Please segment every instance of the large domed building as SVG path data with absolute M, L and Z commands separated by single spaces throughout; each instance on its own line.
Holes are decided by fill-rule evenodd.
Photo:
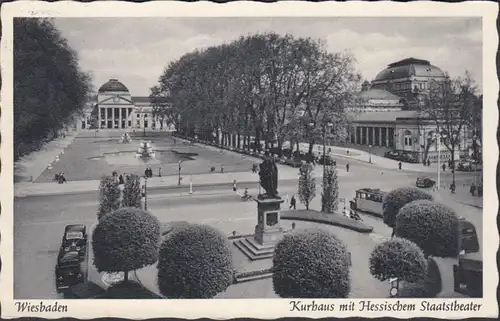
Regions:
M 441 82 L 446 80 L 447 76 L 443 71 L 426 60 L 413 58 L 408 58 L 390 64 L 383 70 L 379 72 L 373 81 L 363 83 L 357 106 L 350 108 L 349 116 L 351 120 L 350 136 L 348 142 L 358 148 L 367 149 L 379 154 L 392 150 L 412 156 L 416 161 L 421 162 L 425 160 L 436 161 L 439 154 L 443 161 L 451 159 L 451 152 L 442 144 L 438 154 L 438 147 L 433 139 L 436 128 L 435 122 L 423 116 L 422 112 L 415 110 L 418 106 L 420 95 L 425 95 L 432 82 Z M 467 137 L 469 136 L 467 128 L 463 128 L 463 133 L 459 133 L 463 138 L 459 145 L 463 149 L 456 152 L 455 159 L 459 160 L 459 155 L 468 153 L 468 147 L 470 143 Z
M 92 118 L 96 119 L 95 129 L 146 129 L 171 130 L 171 128 L 165 119 L 160 119 L 153 116 L 153 108 L 151 103 L 149 97 L 144 97 L 132 96 L 127 87 L 117 79 L 111 79 L 99 87 L 95 101 L 90 102 L 91 107 L 85 118 L 81 122 L 80 129 L 91 129 Z

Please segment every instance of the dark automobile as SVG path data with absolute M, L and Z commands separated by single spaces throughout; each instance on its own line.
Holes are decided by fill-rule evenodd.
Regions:
M 391 159 L 409 163 L 417 163 L 417 159 L 412 155 L 408 153 L 396 151 L 389 151 L 385 153 L 384 152 L 384 157 Z
M 318 160 L 318 164 L 323 165 L 323 164 L 328 165 L 336 165 L 336 163 L 331 156 L 327 155 L 321 155 Z
M 417 187 L 426 188 L 432 187 L 435 185 L 435 181 L 432 179 L 428 177 L 418 177 L 416 181 L 416 185 Z
M 397 160 L 398 158 L 399 160 L 400 153 L 396 151 L 389 151 L 385 153 L 384 152 L 384 157 L 391 159 Z
M 61 246 L 59 253 L 59 257 L 63 256 L 68 252 L 75 252 L 79 253 L 80 260 L 84 260 L 83 259 L 86 253 L 87 237 L 86 226 L 81 224 L 75 224 L 66 226 L 62 241 Z
M 470 161 L 464 160 L 466 161 L 460 161 L 457 166 L 457 170 L 460 171 L 482 171 L 482 164 L 474 161 Z
M 74 285 L 84 282 L 84 270 L 82 266 L 82 261 L 81 261 L 79 252 L 74 251 L 65 252 L 61 257 L 59 257 L 55 268 L 56 284 L 56 288 L 58 292 L 65 290 Z
M 483 297 L 483 291 L 482 285 L 483 281 L 483 267 L 481 255 L 477 253 L 468 253 L 459 257 L 458 265 L 453 265 L 454 287 L 454 291 L 471 297 Z

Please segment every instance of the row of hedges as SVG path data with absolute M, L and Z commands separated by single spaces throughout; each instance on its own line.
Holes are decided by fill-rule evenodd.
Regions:
M 383 211 L 384 223 L 393 229 L 394 238 L 379 245 L 374 249 L 370 257 L 370 272 L 376 278 L 383 281 L 393 278 L 397 278 L 404 283 L 403 290 L 399 293 L 399 297 L 435 297 L 441 290 L 441 278 L 436 264 L 432 257 L 453 257 L 458 255 L 459 226 L 460 220 L 454 211 L 449 207 L 434 202 L 432 195 L 415 188 L 398 188 L 385 195 L 383 202 Z
M 92 242 L 94 254 L 94 264 L 99 272 L 129 272 L 157 262 L 157 276 L 158 288 L 163 296 L 169 298 L 211 298 L 224 291 L 234 282 L 235 272 L 230 244 L 227 236 L 211 226 L 179 222 L 160 228 L 160 224 L 154 216 L 144 210 L 135 208 L 121 208 L 102 217 L 93 232 Z M 288 234 L 277 244 L 273 261 L 273 267 L 269 269 L 239 274 L 238 278 L 273 272 L 273 285 L 276 293 L 282 297 L 306 297 L 343 298 L 348 296 L 350 290 L 349 267 L 349 254 L 344 244 L 334 236 L 322 230 L 303 230 Z M 130 282 L 126 276 L 124 283 Z

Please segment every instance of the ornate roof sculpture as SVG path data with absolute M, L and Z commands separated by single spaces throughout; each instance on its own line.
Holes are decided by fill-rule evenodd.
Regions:
M 98 91 L 99 93 L 108 92 L 129 92 L 128 88 L 123 84 L 116 79 L 110 79 L 109 81 L 105 83 L 100 87 Z
M 394 79 L 403 78 L 418 77 L 441 78 L 445 78 L 446 76 L 444 72 L 439 68 L 433 65 L 431 65 L 429 61 L 420 59 L 412 58 L 408 58 L 400 61 L 389 64 L 387 68 L 383 70 L 376 76 L 375 80 L 376 82 Z

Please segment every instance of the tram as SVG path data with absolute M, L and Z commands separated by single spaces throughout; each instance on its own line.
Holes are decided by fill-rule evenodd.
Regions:
M 354 211 L 358 211 L 363 212 L 374 215 L 379 217 L 383 217 L 383 213 L 382 204 L 386 192 L 379 189 L 364 188 L 356 190 L 356 195 L 350 202 L 350 208 Z

